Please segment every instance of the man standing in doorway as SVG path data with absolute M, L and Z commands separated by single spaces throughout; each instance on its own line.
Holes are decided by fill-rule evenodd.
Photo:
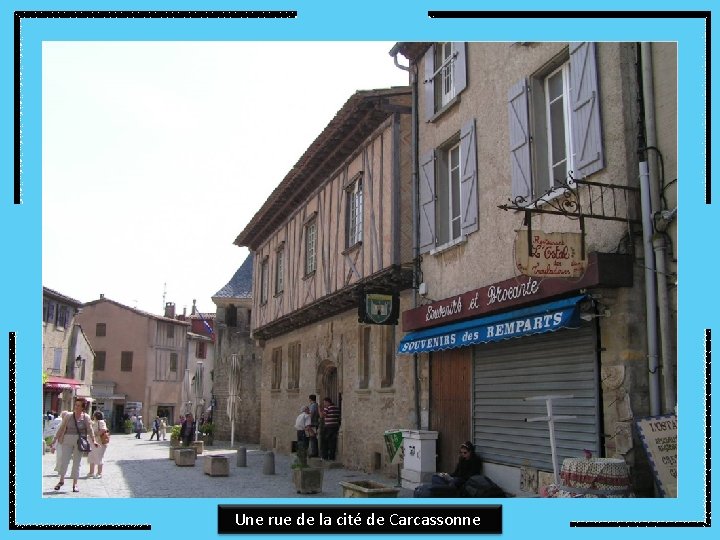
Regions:
M 323 401 L 324 406 L 320 414 L 323 419 L 322 446 L 322 459 L 327 460 L 334 461 L 336 457 L 336 450 L 338 433 L 340 425 L 340 411 L 338 407 L 334 405 L 330 397 L 326 397 Z

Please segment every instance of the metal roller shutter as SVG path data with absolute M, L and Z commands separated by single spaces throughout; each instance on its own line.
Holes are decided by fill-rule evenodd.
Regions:
M 559 465 L 565 457 L 582 457 L 584 449 L 591 450 L 595 456 L 600 456 L 600 424 L 598 363 L 594 325 L 588 324 L 578 329 L 567 329 L 552 333 L 491 344 L 476 346 L 474 350 L 474 368 L 473 425 L 474 441 L 482 460 L 516 466 L 525 466 L 552 471 L 552 459 L 547 421 L 526 422 L 526 418 L 547 417 L 546 401 L 523 401 L 528 397 L 550 395 L 574 395 L 573 399 L 553 400 L 553 415 L 573 415 L 577 418 L 555 422 L 555 434 Z

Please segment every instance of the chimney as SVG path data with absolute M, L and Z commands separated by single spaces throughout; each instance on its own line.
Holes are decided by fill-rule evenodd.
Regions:
M 193 303 L 191 313 L 191 315 L 195 315 L 196 313 L 196 301 L 197 300 L 193 299 Z
M 167 318 L 175 318 L 175 304 L 172 302 L 167 302 L 165 305 L 165 312 L 164 316 Z
M 104 294 L 102 293 L 101 292 L 100 297 L 101 300 L 105 298 Z

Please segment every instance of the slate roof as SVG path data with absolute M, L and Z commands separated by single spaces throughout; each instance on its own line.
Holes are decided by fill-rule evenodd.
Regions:
M 81 306 L 84 303 L 47 287 L 43 286 L 43 295 L 62 301 L 75 307 Z
M 253 265 L 252 254 L 249 254 L 245 260 L 227 284 L 216 293 L 212 298 L 252 298 L 252 275 Z

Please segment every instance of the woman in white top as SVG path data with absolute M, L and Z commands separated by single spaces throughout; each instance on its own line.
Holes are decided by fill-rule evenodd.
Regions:
M 85 400 L 77 399 L 74 404 L 73 412 L 66 416 L 56 434 L 56 440 L 62 447 L 62 451 L 61 460 L 59 466 L 59 481 L 54 489 L 57 491 L 64 485 L 64 480 L 70 460 L 73 459 L 72 475 L 73 481 L 72 492 L 78 492 L 77 484 L 81 459 L 82 455 L 78 447 L 77 442 L 81 435 L 86 436 L 89 442 L 94 446 L 98 446 L 92 427 L 92 423 L 89 415 L 84 412 Z
M 107 445 L 101 443 L 97 446 L 93 447 L 88 455 L 89 471 L 88 478 L 102 478 L 103 460 Z M 102 433 L 107 432 L 107 426 L 102 412 L 98 410 L 93 415 L 92 427 L 97 436 L 99 441 L 102 441 Z M 96 465 L 97 467 L 97 474 L 94 474 Z

